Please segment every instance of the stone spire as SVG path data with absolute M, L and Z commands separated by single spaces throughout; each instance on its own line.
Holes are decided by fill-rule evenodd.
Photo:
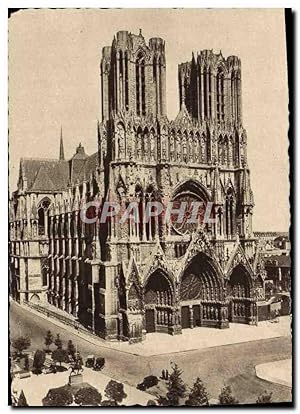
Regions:
M 60 141 L 60 146 L 59 157 L 59 161 L 63 161 L 65 160 L 64 153 L 63 137 L 62 132 L 62 128 L 61 126 Z
M 250 182 L 249 172 L 245 164 L 243 171 L 242 172 L 242 202 L 244 205 L 248 205 L 252 206 L 254 205 L 253 194 L 251 189 Z

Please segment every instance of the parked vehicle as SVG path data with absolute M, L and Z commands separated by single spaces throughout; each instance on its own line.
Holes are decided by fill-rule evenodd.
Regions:
M 105 362 L 105 358 L 101 357 L 97 357 L 94 365 L 93 370 L 98 371 L 102 370 L 103 366 L 104 368 Z
M 102 357 L 97 357 L 97 358 L 93 355 L 89 355 L 86 360 L 85 362 L 85 366 L 88 368 L 92 368 L 94 370 L 99 371 L 104 367 L 105 363 L 105 359 Z
M 153 375 L 151 375 L 144 378 L 143 382 L 137 385 L 137 389 L 144 391 L 147 389 L 152 387 L 158 384 L 159 381 L 157 377 Z
M 31 376 L 31 375 L 30 371 L 21 371 L 20 373 L 19 371 L 18 377 L 21 379 L 27 378 Z
M 85 362 L 85 366 L 88 368 L 93 368 L 95 364 L 95 356 L 93 355 L 88 355 L 86 360 Z
M 57 371 L 57 369 L 55 365 L 51 365 L 49 366 L 45 368 L 44 367 L 43 373 L 46 374 L 50 374 L 54 373 L 54 375 Z

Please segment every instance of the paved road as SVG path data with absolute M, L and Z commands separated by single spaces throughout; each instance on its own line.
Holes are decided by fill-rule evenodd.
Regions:
M 188 384 L 192 383 L 196 376 L 200 376 L 205 383 L 212 399 L 217 397 L 221 388 L 225 382 L 231 385 L 234 393 L 240 402 L 248 403 L 255 402 L 258 395 L 265 390 L 273 393 L 273 401 L 291 401 L 291 391 L 286 387 L 269 383 L 257 378 L 255 374 L 255 366 L 261 363 L 290 358 L 291 352 L 291 340 L 287 337 L 278 338 L 212 348 L 166 355 L 146 357 L 132 355 L 94 345 L 63 329 L 53 324 L 50 320 L 46 320 L 12 303 L 10 309 L 10 324 L 11 338 L 21 335 L 28 335 L 31 339 L 31 350 L 44 349 L 43 339 L 47 330 L 51 330 L 53 334 L 59 333 L 65 344 L 70 339 L 77 344 L 79 350 L 85 358 L 89 353 L 105 357 L 106 365 L 103 372 L 109 376 L 134 386 L 147 375 L 151 374 L 160 375 L 162 368 L 170 368 L 170 362 L 176 362 L 183 370 L 183 378 Z

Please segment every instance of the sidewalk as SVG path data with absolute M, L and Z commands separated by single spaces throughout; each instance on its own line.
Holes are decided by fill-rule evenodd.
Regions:
M 35 310 L 24 305 L 16 304 L 23 308 L 46 320 L 95 345 L 101 347 L 115 350 L 121 352 L 135 355 L 148 357 L 158 355 L 176 353 L 240 343 L 287 336 L 291 336 L 290 321 L 290 316 L 281 317 L 279 323 L 271 323 L 267 321 L 259 322 L 258 326 L 253 326 L 241 324 L 230 324 L 230 328 L 221 330 L 214 328 L 201 327 L 192 329 L 184 329 L 181 335 L 172 336 L 164 333 L 147 333 L 145 341 L 131 345 L 127 342 L 108 342 L 92 334 L 83 332 L 79 332 L 74 328 L 63 323 L 53 318 L 48 317 Z
M 293 360 L 289 359 L 257 365 L 255 368 L 257 377 L 267 381 L 290 387 L 292 387 L 292 361 Z
M 176 353 L 234 344 L 273 338 L 291 335 L 290 326 L 290 319 L 288 315 L 287 317 L 281 317 L 279 323 L 261 322 L 257 326 L 253 326 L 241 324 L 230 324 L 229 329 L 218 330 L 220 329 L 202 327 L 191 329 L 183 329 L 181 335 L 172 336 L 160 333 L 153 333 L 147 334 L 145 341 L 140 343 L 130 345 L 124 342 L 112 344 L 112 348 L 147 357 L 157 355 Z

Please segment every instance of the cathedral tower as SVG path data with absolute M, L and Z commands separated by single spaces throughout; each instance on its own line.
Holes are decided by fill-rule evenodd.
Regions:
M 220 123 L 232 123 L 241 124 L 242 120 L 241 93 L 241 60 L 236 56 L 229 56 L 226 60 L 221 53 L 215 55 L 212 50 L 204 50 L 199 52 L 195 58 L 193 53 L 191 61 L 179 65 L 178 75 L 179 81 L 180 105 L 184 104 L 193 119 L 200 121 L 210 121 Z
M 119 31 L 113 39 L 112 46 L 104 47 L 102 51 L 101 69 L 102 113 L 103 122 L 110 119 L 113 114 L 122 113 L 132 114 L 138 117 L 144 117 L 150 115 L 157 117 L 161 117 L 166 115 L 166 83 L 165 42 L 160 38 L 150 38 L 148 46 L 141 32 L 137 35 L 124 31 Z

